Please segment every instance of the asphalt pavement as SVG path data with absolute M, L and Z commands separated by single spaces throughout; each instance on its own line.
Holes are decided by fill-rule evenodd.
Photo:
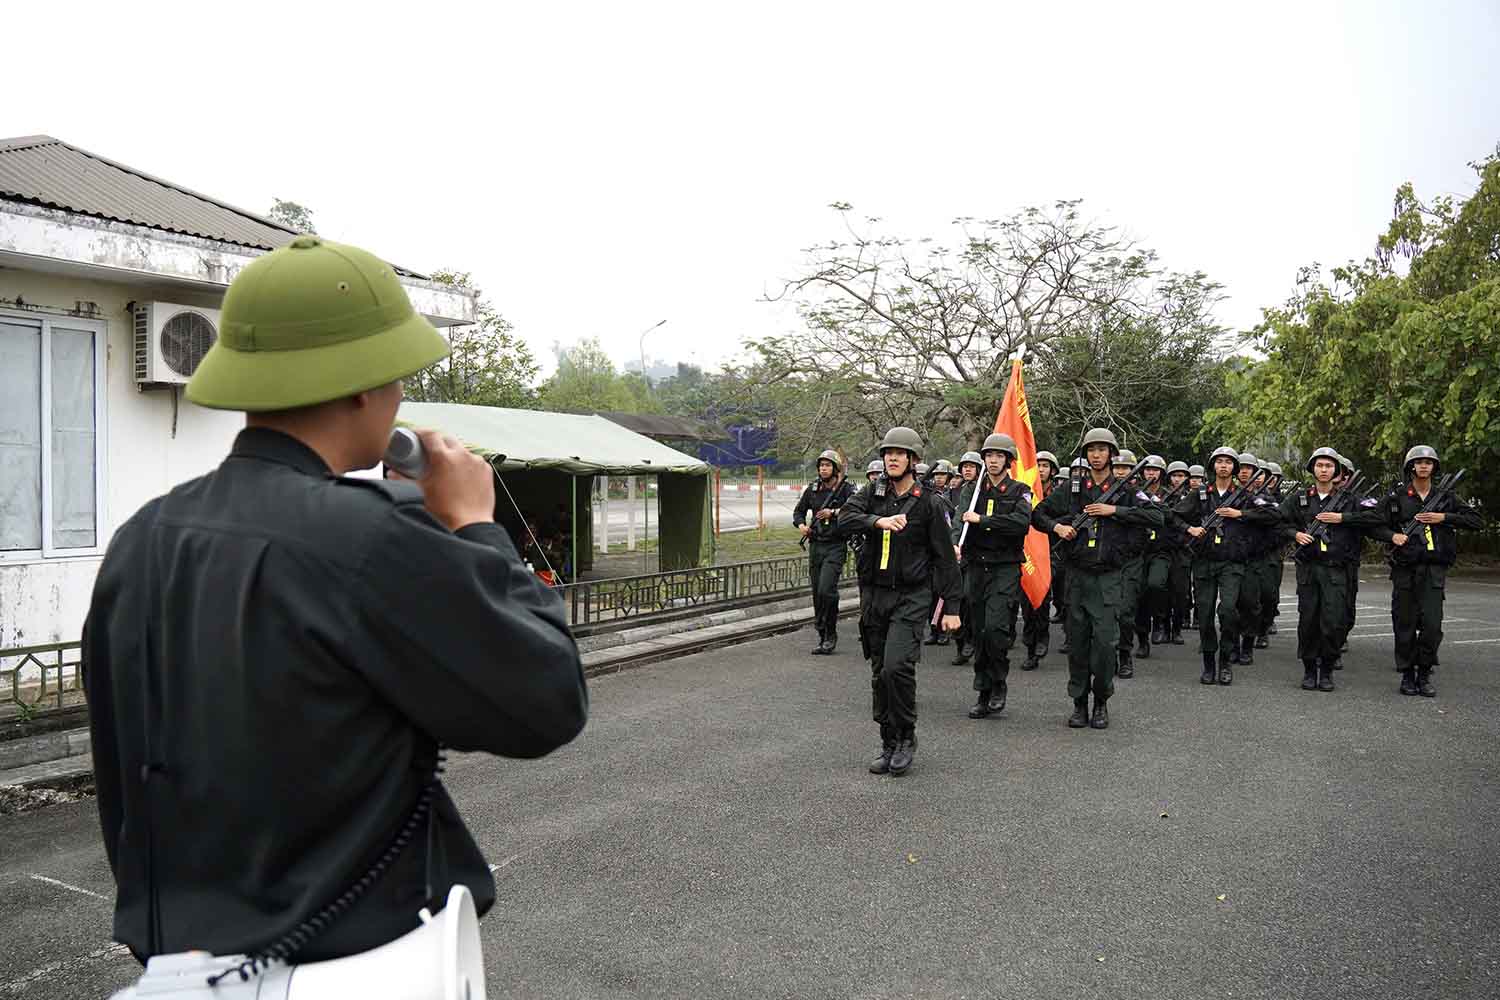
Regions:
M 1392 668 L 1387 585 L 1372 566 L 1361 589 L 1359 622 L 1334 694 L 1300 690 L 1290 572 L 1277 635 L 1228 688 L 1199 686 L 1195 644 L 1160 649 L 1117 688 L 1109 731 L 1067 730 L 1064 660 L 1054 651 L 1036 673 L 1013 670 L 1009 706 L 999 718 L 969 721 L 970 668 L 950 666 L 951 647 L 923 649 L 917 764 L 900 779 L 867 774 L 877 735 L 868 715 L 868 673 L 848 622 L 838 655 L 810 658 L 807 631 L 648 666 L 592 682 L 592 722 L 576 743 L 539 762 L 462 757 L 451 764 L 448 783 L 495 868 L 500 902 L 481 924 L 492 997 L 872 998 L 877 997 L 1323 998 L 1496 997 L 1500 966 L 1500 850 L 1497 739 L 1500 735 L 1500 582 L 1451 580 L 1437 699 L 1400 697 Z M 134 961 L 108 943 L 111 884 L 90 802 L 0 820 L 0 996 L 99 997 L 134 977 Z

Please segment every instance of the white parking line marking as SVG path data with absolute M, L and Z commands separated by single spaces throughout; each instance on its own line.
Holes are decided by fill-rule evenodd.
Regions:
M 42 980 L 54 973 L 88 963 L 128 955 L 129 951 L 125 945 L 111 944 L 72 959 L 48 963 L 38 967 L 16 978 L 0 983 L 0 994 L 19 995 L 37 985 L 38 981 Z
M 109 898 L 89 890 L 79 887 L 43 875 L 33 874 L 29 877 L 35 880 L 50 884 L 103 901 L 110 902 Z

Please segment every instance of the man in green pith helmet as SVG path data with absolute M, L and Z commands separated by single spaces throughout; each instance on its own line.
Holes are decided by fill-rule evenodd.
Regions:
M 145 505 L 114 536 L 97 577 L 81 647 L 101 823 L 117 886 L 115 936 L 139 958 L 194 949 L 318 961 L 368 951 L 418 927 L 417 910 L 464 883 L 483 914 L 494 903 L 494 883 L 483 856 L 435 774 L 440 744 L 516 757 L 538 757 L 571 740 L 585 724 L 588 693 L 560 598 L 525 568 L 494 516 L 493 472 L 449 435 L 420 431 L 428 468 L 419 482 L 344 477 L 382 459 L 402 395 L 401 380 L 446 356 L 448 344 L 413 308 L 390 265 L 355 247 L 303 236 L 245 266 L 224 295 L 218 338 L 187 385 L 187 398 L 201 406 L 247 412 L 246 424 L 221 466 Z M 404 818 L 430 831 L 431 850 L 403 849 L 371 879 L 371 862 L 391 849 Z M 327 903 L 353 899 L 333 914 Z

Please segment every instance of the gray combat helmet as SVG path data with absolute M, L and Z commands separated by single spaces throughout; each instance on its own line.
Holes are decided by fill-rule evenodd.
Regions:
M 1334 450 L 1334 455 L 1336 462 L 1343 471 L 1343 472 L 1352 474 L 1354 470 L 1352 460 Z
M 1283 477 L 1283 470 L 1279 463 L 1273 462 L 1267 462 L 1268 469 L 1273 477 Z
M 978 452 L 972 451 L 967 451 L 962 456 L 958 464 L 961 472 L 963 464 L 973 464 L 977 467 L 983 467 L 983 461 L 982 457 Z
M 923 444 L 921 437 L 911 428 L 898 426 L 890 429 L 885 436 L 880 445 L 880 451 L 883 455 L 887 450 L 898 449 L 907 451 L 911 456 L 913 463 L 920 460 Z
M 918 463 L 915 468 L 915 473 L 919 478 L 928 476 L 932 470 L 931 466 L 926 463 Z
M 1438 454 L 1435 449 L 1427 445 L 1415 445 L 1408 450 L 1403 461 L 1403 479 L 1412 479 L 1412 464 L 1418 459 L 1428 459 L 1434 462 L 1433 476 L 1440 474 L 1441 464 Z
M 1117 466 L 1121 465 L 1132 468 L 1137 464 L 1137 460 L 1133 452 L 1129 449 L 1118 449 L 1112 459 L 1112 464 Z
M 953 475 L 955 472 L 953 465 L 946 459 L 940 459 L 931 471 L 935 474 Z
M 1107 444 L 1110 448 L 1112 457 L 1120 451 L 1118 442 L 1112 431 L 1102 427 L 1097 427 L 1086 431 L 1079 449 L 1079 456 L 1085 456 L 1089 445 L 1099 443 Z
M 1160 470 L 1164 475 L 1169 470 L 1163 456 L 1151 454 L 1146 456 L 1145 460 L 1146 464 L 1146 468 L 1154 468 Z
M 1055 454 L 1046 450 L 1042 450 L 1037 453 L 1036 458 L 1039 463 L 1045 461 L 1051 464 L 1054 476 L 1060 470 L 1061 466 Z
M 877 459 L 870 462 L 867 467 L 867 475 L 872 474 L 881 474 L 884 470 L 883 462 Z
M 1213 450 L 1205 467 L 1210 468 L 1214 465 L 1215 460 L 1220 457 L 1227 457 L 1234 461 L 1234 467 L 1231 472 L 1231 478 L 1238 474 L 1239 466 L 1239 454 L 1232 447 L 1224 446 Z
M 1196 477 L 1202 479 L 1206 478 L 1205 466 L 1198 464 L 1193 464 L 1188 467 L 1187 471 L 1190 478 Z
M 1191 475 L 1191 469 L 1187 464 L 1181 461 L 1173 461 L 1168 466 L 1166 471 L 1169 476 L 1177 472 L 1181 472 L 1187 475 Z
M 817 461 L 828 460 L 833 464 L 835 476 L 842 472 L 843 464 L 836 451 L 828 448 L 819 454 Z
M 1254 470 L 1258 469 L 1260 465 L 1259 459 L 1254 454 L 1247 451 L 1241 453 L 1236 456 L 1238 467 L 1250 466 Z
M 1330 447 L 1323 447 L 1315 450 L 1309 458 L 1305 466 L 1306 471 L 1310 474 L 1313 472 L 1313 465 L 1319 459 L 1328 459 L 1334 463 L 1336 470 L 1341 466 L 1340 457 L 1336 451 Z
M 992 433 L 985 440 L 980 449 L 981 456 L 990 451 L 998 451 L 1006 455 L 1012 462 L 1018 457 L 1018 450 L 1014 441 L 1009 435 L 1002 433 Z

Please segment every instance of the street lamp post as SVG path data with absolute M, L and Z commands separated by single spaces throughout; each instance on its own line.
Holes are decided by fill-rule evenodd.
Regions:
M 650 387 L 646 369 L 644 350 L 644 339 L 647 334 L 665 324 L 668 320 L 664 319 L 649 327 L 640 334 L 639 342 L 640 350 L 641 376 L 648 392 Z

